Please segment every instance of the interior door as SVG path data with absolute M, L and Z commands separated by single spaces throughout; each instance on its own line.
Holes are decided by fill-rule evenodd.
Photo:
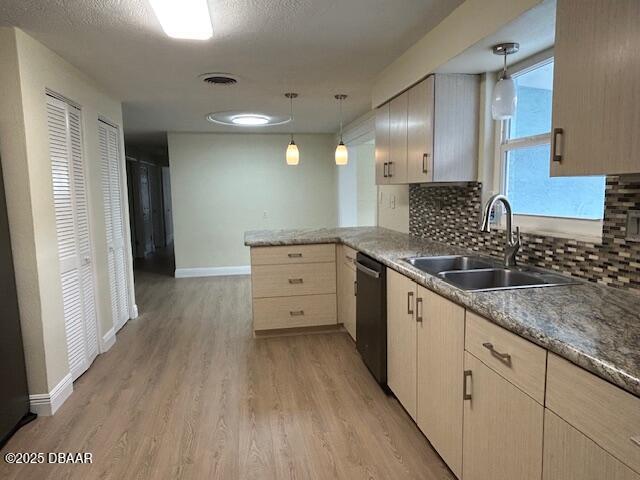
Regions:
M 83 159 L 82 136 L 80 110 L 60 100 L 47 96 L 47 113 L 49 140 L 49 150 L 51 163 L 58 252 L 59 256 L 64 318 L 66 333 L 69 367 L 74 380 L 87 370 L 98 353 L 98 338 L 94 288 L 93 258 L 88 215 L 89 208 L 85 180 L 85 168 Z
M 143 254 L 146 256 L 154 251 L 153 232 L 153 218 L 151 209 L 152 205 L 151 194 L 149 180 L 149 168 L 146 164 L 138 163 L 139 200 L 140 210 L 139 214 L 141 223 L 141 227 L 139 230 L 142 238 L 138 239 L 142 242 Z
M 173 232 L 172 209 L 171 192 L 170 171 L 169 167 L 162 167 L 162 182 L 163 204 L 164 223 L 165 245 L 171 245 L 173 242 Z
M 107 237 L 108 255 L 108 263 L 113 323 L 116 331 L 124 325 L 129 317 L 126 256 L 125 247 L 125 234 L 123 208 L 120 143 L 118 129 L 114 126 L 99 120 L 98 126 L 102 176 L 103 196 L 103 203 L 105 215 L 105 228 Z

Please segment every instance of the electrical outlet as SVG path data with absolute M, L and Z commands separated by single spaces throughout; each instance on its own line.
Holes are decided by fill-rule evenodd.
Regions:
M 626 235 L 625 239 L 631 241 L 640 242 L 640 210 L 629 210 L 627 213 L 626 231 Z

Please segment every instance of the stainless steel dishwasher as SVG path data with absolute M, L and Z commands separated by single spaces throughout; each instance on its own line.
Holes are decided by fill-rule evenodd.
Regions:
M 356 325 L 357 349 L 367 367 L 380 385 L 387 391 L 387 336 L 386 313 L 386 266 L 361 253 L 358 253 L 356 265 L 357 272 Z

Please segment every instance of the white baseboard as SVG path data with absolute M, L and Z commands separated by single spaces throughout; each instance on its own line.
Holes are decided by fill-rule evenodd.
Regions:
M 48 394 L 39 394 L 29 395 L 31 411 L 40 416 L 49 416 L 53 415 L 73 392 L 73 383 L 71 374 L 69 372 Z
M 243 266 L 214 267 L 194 268 L 177 268 L 175 271 L 175 278 L 205 277 L 216 276 L 244 275 L 248 275 L 251 273 L 251 269 L 249 265 Z
M 139 313 L 138 309 L 137 304 L 135 304 L 131 307 L 130 312 L 130 319 L 134 319 L 138 318 Z
M 105 353 L 115 344 L 116 340 L 116 336 L 114 328 L 112 328 L 102 337 L 101 344 L 100 353 Z

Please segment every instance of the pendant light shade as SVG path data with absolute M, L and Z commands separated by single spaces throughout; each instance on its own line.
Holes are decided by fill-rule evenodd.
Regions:
M 348 165 L 348 152 L 347 148 L 343 142 L 342 134 L 343 132 L 342 101 L 348 97 L 344 94 L 338 94 L 334 97 L 339 101 L 340 121 L 340 141 L 335 151 L 335 161 L 336 165 Z
M 348 163 L 348 152 L 347 148 L 342 141 L 338 144 L 338 145 L 335 152 L 335 161 L 336 165 L 347 165 Z
M 496 120 L 505 120 L 511 118 L 515 113 L 517 105 L 517 95 L 515 82 L 512 77 L 506 77 L 499 80 L 495 86 L 493 94 L 492 107 L 492 117 Z
M 292 131 L 290 142 L 286 150 L 286 164 L 292 166 L 299 165 L 299 150 L 294 140 L 293 133 Z M 285 94 L 285 98 L 286 96 L 290 101 L 290 116 L 291 122 L 293 125 L 293 99 L 299 97 L 297 93 L 290 92 Z
M 492 113 L 493 120 L 506 120 L 512 118 L 515 113 L 517 105 L 517 92 L 515 82 L 507 73 L 507 55 L 515 53 L 519 50 L 519 43 L 506 43 L 493 46 L 493 54 L 504 56 L 504 61 L 503 70 L 497 83 L 494 89 L 491 107 Z
M 297 146 L 292 139 L 287 148 L 286 153 L 286 161 L 287 165 L 299 165 L 299 151 Z

